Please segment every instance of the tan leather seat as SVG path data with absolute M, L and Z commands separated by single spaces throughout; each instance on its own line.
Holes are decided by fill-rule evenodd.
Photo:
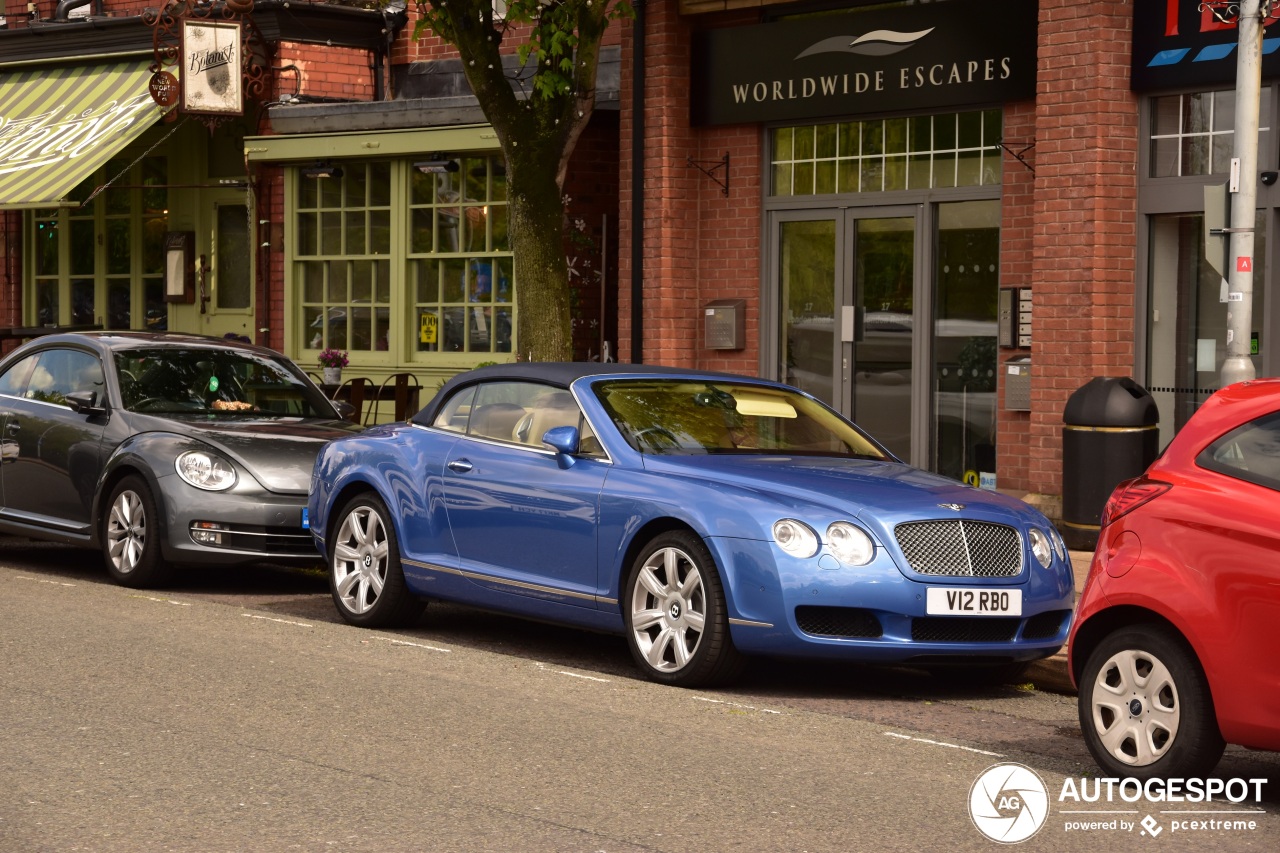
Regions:
M 468 434 L 507 441 L 511 440 L 512 432 L 517 422 L 526 415 L 526 408 L 512 403 L 494 403 L 477 407 L 471 414 L 468 430 Z
M 579 426 L 581 413 L 572 395 L 566 391 L 549 391 L 538 396 L 532 404 L 528 413 L 515 424 L 512 434 L 513 439 L 525 444 L 541 446 L 543 435 L 552 428 L 563 426 Z

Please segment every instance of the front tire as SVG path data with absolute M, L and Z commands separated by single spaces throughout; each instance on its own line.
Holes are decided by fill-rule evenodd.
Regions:
M 1079 683 L 1078 714 L 1085 742 L 1100 767 L 1110 776 L 1142 779 L 1204 776 L 1218 763 L 1225 745 L 1218 728 L 1208 683 L 1193 651 L 1181 637 L 1160 625 L 1142 625 L 1117 630 L 1103 639 L 1086 660 Z
M 339 613 L 349 624 L 370 628 L 403 627 L 414 623 L 427 605 L 408 590 L 403 574 L 398 546 L 387 508 L 377 496 L 369 493 L 357 496 L 345 504 L 337 516 L 338 522 L 330 545 L 329 577 L 332 596 Z
M 123 479 L 111 493 L 101 535 L 103 553 L 108 573 L 115 582 L 131 588 L 145 588 L 159 585 L 168 579 L 172 568 L 161 559 L 161 531 L 156 503 L 146 482 L 140 476 L 132 475 Z
M 732 644 L 723 589 L 711 555 L 700 538 L 688 531 L 672 531 L 658 536 L 645 546 L 629 571 L 624 592 L 623 609 L 627 641 L 637 665 L 651 680 L 682 687 L 699 687 L 725 683 L 740 673 L 746 661 Z

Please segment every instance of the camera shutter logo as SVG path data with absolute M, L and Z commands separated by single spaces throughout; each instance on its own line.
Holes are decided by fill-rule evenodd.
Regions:
M 1004 763 L 991 766 L 979 776 L 971 788 L 969 799 L 970 816 L 977 829 L 993 841 L 1010 844 L 1021 842 L 1030 838 L 1042 828 L 1048 815 L 1049 797 L 1044 783 L 1034 771 L 1022 764 Z

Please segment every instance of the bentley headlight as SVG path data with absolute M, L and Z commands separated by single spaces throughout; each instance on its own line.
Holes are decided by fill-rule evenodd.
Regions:
M 874 558 L 875 546 L 868 534 L 858 527 L 848 522 L 835 522 L 829 526 L 826 532 L 826 541 L 833 554 L 844 564 L 850 566 L 860 566 L 868 564 Z
M 1065 562 L 1067 561 L 1069 556 L 1067 547 L 1061 533 L 1055 528 L 1051 528 L 1050 535 L 1053 541 L 1054 549 L 1060 559 Z
M 177 473 L 186 482 L 200 489 L 215 491 L 225 490 L 233 486 L 236 480 L 235 470 L 231 464 L 216 454 L 196 450 L 183 452 L 177 459 L 175 465 Z
M 817 553 L 818 547 L 818 540 L 814 531 L 804 523 L 793 519 L 783 519 L 774 523 L 772 530 L 775 541 L 782 550 L 792 556 L 804 558 L 810 557 Z
M 1029 537 L 1033 554 L 1042 567 L 1048 568 L 1052 562 L 1053 548 L 1047 535 L 1037 528 L 1032 527 L 1029 531 Z

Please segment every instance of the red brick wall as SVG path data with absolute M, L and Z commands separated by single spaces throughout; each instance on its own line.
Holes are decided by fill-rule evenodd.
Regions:
M 692 130 L 689 125 L 690 21 L 676 14 L 674 3 L 646 4 L 643 279 L 642 320 L 644 362 L 716 369 L 754 375 L 759 372 L 760 130 L 755 125 Z M 631 86 L 635 75 L 624 72 L 621 87 L 619 285 L 619 361 L 633 361 L 631 284 L 632 216 L 631 156 L 632 138 Z M 704 308 L 711 300 L 733 297 L 748 299 L 746 349 L 733 351 L 704 349 Z M 709 166 L 729 152 L 729 195 L 710 177 L 689 164 L 690 158 Z M 635 45 L 634 25 L 623 27 L 622 68 L 632 68 Z M 736 19 L 718 18 L 717 26 L 754 21 L 754 15 Z
M 1057 494 L 1061 486 L 1061 417 L 1068 396 L 1092 377 L 1131 375 L 1134 361 L 1138 104 L 1128 87 L 1132 8 L 1129 3 L 1098 7 L 1071 0 L 1040 0 L 1033 257 L 1034 329 L 1030 423 L 1026 449 L 1028 486 L 1034 491 Z
M 1035 281 L 1034 258 L 1034 204 L 1036 149 L 1036 106 L 1034 102 L 1006 105 L 1003 114 L 1003 140 L 1008 149 L 1021 155 L 1026 163 L 1021 162 L 1007 150 L 1003 156 L 1001 214 L 1000 283 L 1002 287 L 1033 287 Z M 1028 354 L 1026 349 L 1001 349 L 998 354 L 997 377 L 997 467 L 999 488 L 1031 491 L 1030 460 L 1026 451 L 1030 425 L 1030 413 L 1004 410 L 1006 372 L 1000 369 L 1007 358 Z
M 305 96 L 330 97 L 364 101 L 372 100 L 374 92 L 374 79 L 371 65 L 374 57 L 368 52 L 363 50 L 284 42 L 280 44 L 274 65 L 297 66 L 300 79 L 300 94 Z M 281 93 L 291 93 L 292 73 L 286 72 L 278 76 Z
M 402 34 L 392 46 L 392 64 L 453 58 L 457 55 L 455 50 L 430 30 L 423 28 L 420 39 L 416 41 L 411 36 L 420 17 L 415 4 L 410 4 L 408 22 Z M 527 40 L 531 28 L 527 25 L 512 28 L 503 37 L 502 54 L 514 54 L 520 45 Z M 620 43 L 623 26 L 615 23 L 610 26 L 602 40 L 602 45 L 616 45 Z

